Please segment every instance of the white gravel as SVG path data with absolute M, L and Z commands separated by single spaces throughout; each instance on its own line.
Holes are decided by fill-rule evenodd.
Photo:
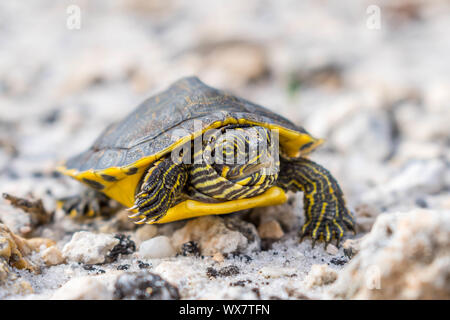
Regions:
M 158 236 L 156 237 L 152 238 L 141 243 L 138 254 L 140 258 L 161 258 L 172 257 L 177 253 L 173 247 L 169 238 L 165 236 Z

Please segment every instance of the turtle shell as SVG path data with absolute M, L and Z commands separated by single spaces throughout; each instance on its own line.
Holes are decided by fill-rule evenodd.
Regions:
M 196 77 L 181 78 L 166 90 L 146 100 L 125 118 L 121 121 L 111 125 L 105 130 L 88 150 L 71 158 L 59 170 L 95 188 L 104 192 L 113 184 L 129 176 L 133 176 L 140 172 L 154 161 L 171 151 L 177 146 L 190 140 L 211 128 L 216 128 L 229 124 L 253 124 L 279 130 L 280 144 L 289 155 L 295 156 L 302 150 L 308 152 L 315 148 L 321 141 L 312 137 L 305 129 L 294 124 L 285 118 L 263 107 L 220 90 L 207 86 Z M 136 177 L 132 183 L 139 183 Z

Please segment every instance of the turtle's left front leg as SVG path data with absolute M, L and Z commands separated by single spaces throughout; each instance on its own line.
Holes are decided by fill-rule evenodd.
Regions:
M 280 172 L 277 184 L 285 190 L 298 191 L 304 192 L 304 208 L 306 220 L 301 231 L 301 238 L 310 235 L 313 240 L 313 247 L 317 239 L 324 240 L 326 246 L 334 237 L 337 241 L 338 246 L 346 228 L 354 231 L 355 222 L 353 214 L 347 208 L 341 188 L 330 172 L 318 164 L 305 158 L 289 158 L 281 157 L 280 166 Z
M 188 177 L 188 171 L 186 165 L 182 163 L 178 164 L 174 163 L 170 156 L 154 163 L 148 170 L 142 182 L 141 187 L 135 198 L 135 204 L 129 211 L 138 211 L 134 214 L 129 216 L 131 218 L 141 218 L 136 223 L 140 224 L 148 222 L 154 222 L 162 218 L 168 210 L 174 205 L 177 198 L 182 192 Z

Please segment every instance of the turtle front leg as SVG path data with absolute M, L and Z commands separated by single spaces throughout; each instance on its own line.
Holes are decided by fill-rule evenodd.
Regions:
M 135 205 L 127 210 L 137 212 L 129 216 L 131 218 L 137 218 L 142 219 L 136 222 L 138 224 L 155 222 L 162 218 L 165 214 L 174 204 L 177 198 L 182 192 L 188 177 L 188 171 L 186 165 L 182 163 L 176 165 L 169 156 L 154 163 L 145 176 L 142 182 L 141 187 L 135 198 Z
M 318 164 L 305 158 L 295 158 L 291 159 L 282 157 L 280 165 L 280 174 L 278 180 L 279 186 L 286 190 L 297 191 L 302 191 L 304 194 L 304 210 L 306 220 L 301 230 L 301 240 L 309 234 L 313 240 L 313 247 L 317 239 L 325 241 L 325 247 L 332 239 L 336 239 L 338 247 L 345 229 L 354 231 L 355 222 L 353 214 L 348 209 L 346 205 L 342 190 L 337 182 L 330 172 Z

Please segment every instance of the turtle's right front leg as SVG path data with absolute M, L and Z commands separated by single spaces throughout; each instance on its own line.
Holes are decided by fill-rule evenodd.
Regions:
M 165 214 L 173 205 L 185 186 L 188 176 L 188 169 L 184 163 L 175 164 L 170 156 L 154 163 L 145 176 L 142 182 L 140 190 L 136 195 L 134 206 L 127 210 L 132 211 L 138 211 L 128 217 L 133 218 L 141 218 L 136 223 L 140 224 L 148 222 L 154 222 L 162 218 Z

